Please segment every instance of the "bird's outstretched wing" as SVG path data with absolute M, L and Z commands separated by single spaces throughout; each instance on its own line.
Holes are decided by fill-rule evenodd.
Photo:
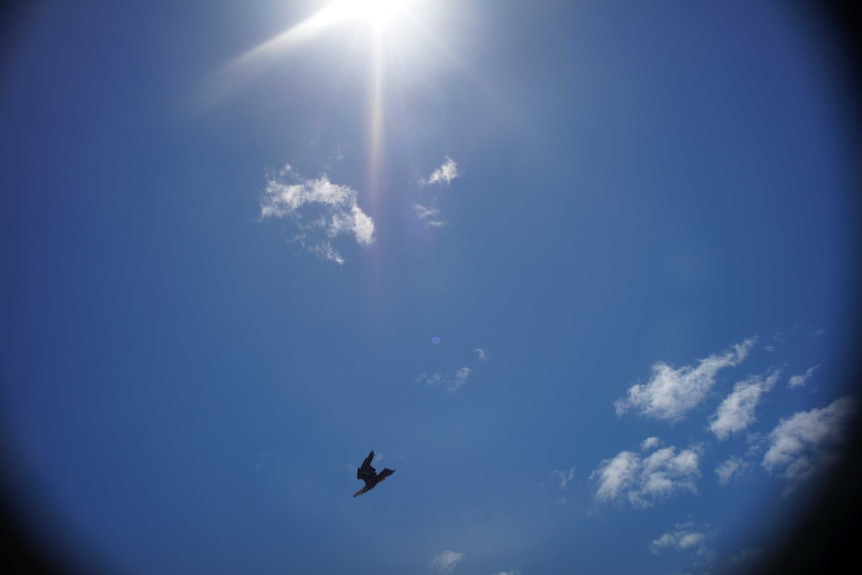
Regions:
M 363 462 L 361 466 L 357 471 L 357 479 L 361 479 L 366 481 L 371 480 L 376 476 L 376 472 L 375 468 L 370 464 L 374 456 L 374 452 L 373 449 Z
M 378 481 L 382 481 L 383 480 L 387 477 L 391 475 L 396 471 L 388 468 L 384 468 L 377 477 Z

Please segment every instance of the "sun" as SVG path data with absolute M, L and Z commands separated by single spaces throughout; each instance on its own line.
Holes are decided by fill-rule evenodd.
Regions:
M 379 29 L 385 28 L 393 19 L 403 12 L 410 0 L 339 0 L 330 5 L 329 9 L 333 11 L 340 18 L 346 19 L 361 20 Z

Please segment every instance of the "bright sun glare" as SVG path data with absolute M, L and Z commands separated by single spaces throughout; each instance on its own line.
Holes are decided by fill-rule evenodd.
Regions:
M 386 26 L 400 11 L 402 11 L 409 0 L 339 0 L 329 7 L 336 12 L 339 17 L 362 20 L 379 28 Z

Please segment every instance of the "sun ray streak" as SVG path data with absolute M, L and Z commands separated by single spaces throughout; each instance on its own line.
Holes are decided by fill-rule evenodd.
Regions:
M 377 30 L 373 38 L 371 65 L 370 106 L 368 182 L 367 188 L 371 213 L 376 215 L 380 214 L 383 191 L 380 174 L 383 159 L 384 127 L 384 59 L 383 35 Z M 374 293 L 381 294 L 380 278 L 381 268 L 381 253 L 379 245 L 374 254 L 373 276 L 374 288 Z M 381 302 L 377 301 L 378 307 Z
M 383 88 L 383 40 L 379 34 L 375 34 L 373 42 L 372 73 L 370 124 L 369 176 L 369 190 L 372 196 L 372 204 L 376 205 L 379 200 L 380 185 L 379 176 L 383 141 L 384 117 Z
M 206 105 L 214 105 L 228 97 L 259 75 L 271 64 L 275 56 L 289 50 L 294 49 L 317 36 L 323 31 L 344 18 L 331 6 L 319 11 L 305 20 L 291 27 L 287 30 L 234 58 L 220 68 L 214 75 L 204 96 Z
M 429 40 L 462 72 L 470 76 L 474 75 L 467 65 L 463 62 L 426 26 L 420 20 L 412 11 L 404 11 L 404 17 L 409 20 L 411 25 L 416 27 Z
M 461 59 L 430 29 L 411 11 L 404 11 L 404 17 L 409 20 L 411 25 L 426 37 L 436 48 L 443 55 L 463 74 L 475 83 L 488 103 L 510 121 L 523 124 L 522 115 L 515 104 L 504 97 L 500 90 L 494 88 L 484 77 L 477 73 L 466 63 Z

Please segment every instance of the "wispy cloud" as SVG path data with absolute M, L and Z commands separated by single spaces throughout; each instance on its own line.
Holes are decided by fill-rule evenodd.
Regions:
M 489 354 L 487 350 L 481 348 L 478 348 L 474 349 L 474 353 L 476 353 L 479 360 L 482 361 L 487 361 L 489 357 Z
M 804 386 L 817 368 L 820 366 L 817 364 L 808 369 L 802 374 L 794 375 L 789 378 L 789 382 L 788 387 L 793 388 Z
M 457 552 L 450 550 L 446 550 L 437 554 L 432 560 L 430 564 L 431 569 L 439 573 L 451 573 L 459 562 L 460 562 L 464 559 L 465 555 L 464 553 Z
M 332 243 L 340 235 L 352 235 L 360 246 L 366 247 L 374 242 L 374 220 L 359 208 L 357 201 L 357 192 L 349 187 L 332 183 L 325 174 L 315 179 L 307 179 L 296 173 L 289 164 L 280 170 L 269 174 L 261 203 L 260 219 L 290 217 L 298 231 L 294 239 L 310 252 L 342 265 L 345 260 Z
M 718 477 L 718 481 L 720 485 L 727 485 L 734 476 L 738 476 L 745 469 L 751 464 L 738 457 L 731 457 L 723 462 L 716 467 L 715 472 Z
M 660 442 L 659 437 L 649 437 L 644 440 L 641 444 L 641 450 L 648 450 L 654 448 L 658 446 Z
M 413 207 L 418 218 L 428 227 L 442 227 L 446 225 L 446 221 L 440 217 L 440 210 L 434 206 L 426 206 L 416 203 Z
M 456 162 L 450 156 L 445 156 L 444 163 L 433 171 L 431 175 L 427 178 L 420 179 L 420 185 L 442 183 L 448 184 L 459 176 Z
M 440 372 L 435 372 L 431 374 L 423 373 L 417 378 L 417 382 L 424 383 L 433 386 L 441 385 L 446 387 L 449 392 L 457 392 L 461 387 L 467 383 L 472 369 L 468 367 L 463 367 L 456 370 L 453 376 L 445 376 Z
M 640 458 L 634 452 L 624 451 L 613 458 L 608 460 L 604 460 L 596 470 L 591 473 L 590 478 L 598 478 L 599 485 L 596 495 L 597 499 L 604 501 L 614 500 L 625 493 L 634 489 L 641 464 Z
M 617 414 L 621 415 L 631 408 L 645 416 L 663 420 L 680 420 L 685 413 L 699 404 L 715 383 L 718 372 L 725 368 L 738 365 L 746 358 L 755 341 L 753 337 L 745 340 L 728 351 L 721 354 L 713 354 L 695 364 L 676 369 L 662 362 L 655 363 L 652 367 L 652 375 L 647 384 L 636 384 L 629 389 L 625 398 L 618 400 L 614 403 Z
M 437 192 L 433 192 L 430 198 L 422 202 L 414 202 L 413 209 L 416 216 L 427 228 L 440 228 L 446 225 L 446 221 L 442 216 L 438 204 Z M 419 178 L 418 182 L 419 186 L 439 185 L 448 185 L 459 176 L 456 162 L 448 156 L 445 156 L 445 162 L 437 168 L 426 178 Z
M 675 530 L 670 532 L 665 533 L 660 537 L 652 541 L 650 545 L 650 551 L 654 554 L 660 553 L 661 551 L 669 549 L 680 551 L 687 550 L 693 550 L 699 552 L 705 552 L 704 542 L 707 535 L 702 528 L 701 530 L 690 523 L 675 525 Z
M 511 569 L 513 570 L 505 571 L 501 571 L 496 574 L 497 575 L 521 575 L 521 572 L 517 569 Z
M 724 440 L 730 435 L 740 431 L 752 424 L 755 420 L 754 412 L 760 400 L 761 396 L 772 389 L 780 376 L 780 372 L 775 370 L 765 378 L 761 376 L 755 376 L 735 384 L 733 392 L 724 399 L 712 416 L 709 428 L 719 440 Z
M 651 507 L 655 502 L 679 491 L 696 491 L 695 479 L 700 475 L 698 466 L 699 458 L 699 450 L 695 447 L 690 447 L 677 453 L 675 447 L 667 447 L 659 450 L 644 458 L 631 451 L 623 451 L 613 458 L 602 461 L 597 469 L 591 473 L 590 478 L 599 481 L 595 499 L 603 502 L 616 500 L 625 497 L 633 506 L 641 508 Z
M 574 477 L 575 468 L 572 468 L 567 471 L 561 470 L 552 470 L 550 473 L 552 477 L 556 478 L 559 482 L 559 487 L 562 489 L 566 488 L 567 485 Z
M 456 391 L 467 382 L 472 369 L 466 367 L 462 367 L 455 372 L 454 381 L 454 389 L 450 388 L 451 390 Z
M 798 412 L 786 420 L 782 419 L 769 435 L 769 448 L 763 458 L 761 464 L 768 472 L 779 475 L 788 482 L 786 493 L 811 477 L 823 466 L 833 462 L 837 457 L 837 448 L 844 438 L 844 427 L 857 410 L 857 401 L 850 398 L 844 398 L 833 401 L 828 407 L 808 411 Z

